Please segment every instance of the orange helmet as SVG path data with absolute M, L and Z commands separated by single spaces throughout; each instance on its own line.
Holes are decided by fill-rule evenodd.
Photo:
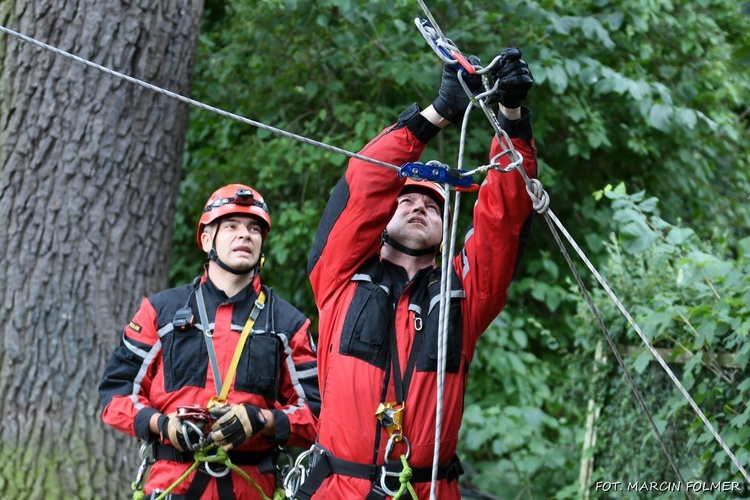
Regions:
M 436 202 L 442 212 L 446 198 L 446 194 L 444 186 L 439 183 L 427 180 L 416 180 L 408 177 L 402 189 L 401 194 L 416 192 L 429 196 Z
M 207 201 L 198 225 L 197 236 L 198 245 L 202 250 L 201 237 L 205 226 L 223 216 L 231 214 L 240 214 L 253 216 L 260 221 L 263 228 L 263 239 L 271 229 L 271 220 L 267 206 L 262 195 L 250 187 L 242 184 L 230 184 L 216 190 Z

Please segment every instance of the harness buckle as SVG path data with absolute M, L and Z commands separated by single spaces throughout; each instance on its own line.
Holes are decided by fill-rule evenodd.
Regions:
M 390 402 L 381 403 L 381 402 L 375 414 L 380 423 L 389 433 L 390 439 L 394 439 L 394 435 L 396 441 L 400 441 L 402 437 L 403 421 L 403 412 L 405 407 L 404 403 Z
M 215 396 L 210 399 L 206 407 L 207 410 L 217 407 L 222 407 L 226 405 L 227 403 L 226 399 L 222 400 Z

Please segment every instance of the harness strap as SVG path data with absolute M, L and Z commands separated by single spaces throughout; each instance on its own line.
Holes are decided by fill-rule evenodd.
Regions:
M 212 339 L 213 334 L 208 327 L 208 319 L 201 285 L 198 285 L 196 296 L 199 310 L 199 314 L 204 331 L 204 337 L 214 378 L 217 393 L 217 397 L 213 398 L 209 403 L 208 407 L 218 404 L 226 403 L 226 399 L 234 378 L 237 367 L 245 344 L 254 324 L 265 305 L 266 295 L 266 291 L 262 288 L 250 313 L 239 339 L 229 367 L 223 381 L 221 378 L 217 359 Z
M 203 494 L 206 490 L 212 477 L 205 469 L 201 467 L 197 470 L 195 475 L 184 495 L 184 500 L 200 500 Z M 224 476 L 216 478 L 216 483 L 219 500 L 236 500 L 233 488 L 232 474 L 228 474 Z
M 260 473 L 266 474 L 275 472 L 275 457 L 272 449 L 264 452 L 227 451 L 227 454 L 231 462 L 236 465 L 257 466 Z M 155 444 L 153 450 L 153 460 L 168 460 L 183 463 L 193 463 L 195 460 L 193 452 L 182 452 L 171 446 L 159 444 Z
M 309 500 L 317 491 L 325 479 L 334 474 L 368 480 L 373 482 L 373 488 L 367 496 L 367 500 L 383 499 L 387 497 L 379 485 L 379 478 L 381 471 L 381 466 L 350 461 L 334 457 L 328 453 L 321 453 L 318 461 L 298 490 L 295 496 L 295 500 Z M 454 455 L 451 460 L 438 466 L 437 479 L 445 479 L 449 482 L 456 480 L 465 472 L 458 456 Z M 431 481 L 432 467 L 412 467 L 412 483 L 425 483 Z M 403 468 L 402 463 L 397 460 L 387 462 L 386 471 L 398 474 Z M 390 483 L 389 488 L 397 490 L 399 486 L 397 477 L 388 477 L 386 481 Z

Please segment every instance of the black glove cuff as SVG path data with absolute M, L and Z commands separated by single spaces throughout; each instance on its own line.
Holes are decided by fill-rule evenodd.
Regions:
M 163 414 L 158 417 L 157 422 L 157 426 L 159 430 L 162 439 L 169 440 L 169 431 L 168 433 L 169 418 L 167 414 Z
M 405 127 L 421 142 L 426 144 L 439 133 L 441 129 L 425 118 L 420 114 L 422 109 L 417 103 L 414 103 L 404 110 L 399 116 L 398 121 L 393 130 Z
M 270 410 L 274 416 L 274 436 L 268 436 L 268 440 L 276 444 L 283 445 L 287 443 L 291 435 L 289 418 L 282 410 Z
M 134 422 L 134 432 L 137 437 L 145 441 L 149 441 L 153 436 L 149 428 L 151 416 L 159 412 L 155 409 L 146 407 L 140 410 L 136 415 Z
M 265 426 L 266 420 L 263 416 L 260 408 L 248 404 L 242 403 L 246 410 L 252 429 L 253 434 L 260 432 Z
M 505 117 L 502 112 L 499 112 L 497 117 L 500 127 L 508 134 L 509 138 L 529 139 L 533 136 L 531 122 L 531 112 L 529 108 L 522 106 L 521 111 L 522 117 L 516 120 L 512 120 Z

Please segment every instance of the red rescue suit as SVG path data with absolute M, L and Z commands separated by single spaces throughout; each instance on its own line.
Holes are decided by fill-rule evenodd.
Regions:
M 196 302 L 196 283 L 163 291 L 143 300 L 140 308 L 123 332 L 121 342 L 109 360 L 99 388 L 105 422 L 121 432 L 146 440 L 158 438 L 149 434 L 148 421 L 155 412 L 170 413 L 185 405 L 206 406 L 211 398 L 217 396 L 215 385 Z M 310 321 L 293 306 L 266 289 L 268 297 L 244 347 L 227 400 L 229 404 L 247 403 L 274 412 L 275 436 L 254 435 L 230 454 L 241 458 L 232 463 L 252 463 L 274 451 L 278 445 L 309 447 L 316 437 L 319 398 L 315 348 L 310 335 Z M 259 276 L 239 294 L 229 298 L 204 275 L 201 280 L 209 325 L 213 330 L 213 343 L 222 380 L 230 365 L 241 333 L 260 291 Z M 164 491 L 178 479 L 192 463 L 160 458 L 151 468 L 143 491 L 148 494 L 156 490 Z M 275 487 L 275 474 L 259 471 L 259 465 L 239 465 L 263 490 L 271 498 Z M 243 478 L 232 471 L 232 488 L 237 499 L 259 498 L 257 491 Z M 172 323 L 177 311 L 188 306 L 194 313 L 195 323 L 184 329 L 176 329 Z M 201 499 L 219 499 L 216 480 L 212 477 Z M 195 476 L 195 471 L 173 490 L 173 494 L 184 494 Z M 159 446 L 163 450 L 178 451 L 168 444 Z
M 388 169 L 354 158 L 333 193 L 320 224 L 307 268 L 319 311 L 319 364 L 322 402 L 318 443 L 335 458 L 361 464 L 383 465 L 385 459 L 396 460 L 406 448 L 399 442 L 387 458 L 384 451 L 389 435 L 374 417 L 380 403 L 396 401 L 389 339 L 394 328 L 401 374 L 407 375 L 406 366 L 415 344 L 414 368 L 404 405 L 403 434 L 411 443 L 410 467 L 429 468 L 433 465 L 436 412 L 438 314 L 441 270 L 433 266 L 420 270 L 410 282 L 404 269 L 380 258 L 381 235 L 396 209 L 396 200 L 405 182 Z M 450 315 L 439 463 L 449 464 L 456 452 L 467 375 L 478 338 L 506 304 L 509 286 L 531 229 L 532 205 L 521 175 L 515 171 L 507 173 L 491 170 L 481 188 L 462 251 L 453 259 Z M 396 165 L 419 160 L 427 142 L 439 130 L 413 111 L 402 115 L 398 123 L 382 132 L 360 152 L 365 156 Z M 531 135 L 530 112 L 524 108 L 522 119 L 511 122 L 500 117 L 501 124 L 524 159 L 523 167 L 530 178 L 537 177 L 536 151 Z M 365 498 L 373 486 L 371 480 L 334 473 L 324 481 L 313 498 Z M 439 480 L 437 499 L 460 499 L 457 480 Z M 429 498 L 430 482 L 413 483 L 419 498 Z M 497 141 L 492 140 L 491 158 L 500 151 Z

